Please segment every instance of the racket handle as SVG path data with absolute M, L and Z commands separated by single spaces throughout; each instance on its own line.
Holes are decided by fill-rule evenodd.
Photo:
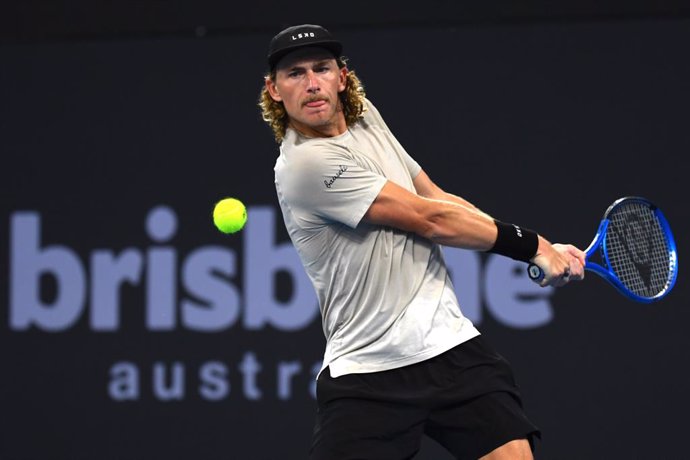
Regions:
M 527 270 L 529 276 L 531 280 L 538 283 L 542 281 L 545 275 L 543 271 L 540 267 L 533 263 L 530 263 Z

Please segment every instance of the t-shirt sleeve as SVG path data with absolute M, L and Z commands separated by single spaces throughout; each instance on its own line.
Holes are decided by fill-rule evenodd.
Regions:
M 292 152 L 291 166 L 288 171 L 283 171 L 282 184 L 281 189 L 295 216 L 303 226 L 318 225 L 334 221 L 342 223 L 353 228 L 357 226 L 387 181 L 385 177 L 362 167 L 345 149 L 341 150 L 334 146 L 315 143 L 307 147 L 303 147 L 297 151 Z

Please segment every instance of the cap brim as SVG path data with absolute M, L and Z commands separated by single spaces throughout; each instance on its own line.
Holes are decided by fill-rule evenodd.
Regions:
M 269 66 L 272 70 L 282 58 L 291 53 L 299 49 L 313 47 L 326 49 L 333 54 L 335 58 L 340 57 L 342 50 L 342 46 L 339 41 L 331 40 L 323 40 L 321 41 L 315 41 L 307 43 L 297 44 L 293 46 L 289 46 L 276 51 L 269 56 L 268 59 Z

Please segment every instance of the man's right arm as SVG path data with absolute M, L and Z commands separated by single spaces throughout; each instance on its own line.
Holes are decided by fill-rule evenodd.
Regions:
M 470 206 L 451 201 L 428 198 L 415 194 L 389 180 L 383 187 L 365 215 L 364 220 L 370 223 L 388 226 L 415 233 L 439 244 L 468 249 L 484 251 L 491 249 L 496 239 L 497 230 L 492 218 Z
M 494 247 L 498 234 L 497 226 L 493 218 L 461 198 L 446 194 L 438 187 L 429 185 L 431 181 L 419 181 L 421 173 L 415 179 L 418 195 L 390 181 L 386 183 L 364 216 L 366 222 L 395 228 L 415 233 L 439 244 L 478 251 L 489 251 Z M 537 250 L 532 260 L 542 268 L 546 275 L 542 284 L 562 285 L 566 283 L 561 277 L 568 270 L 571 274 L 571 279 L 581 279 L 584 275 L 584 254 L 580 250 L 569 245 L 560 245 L 556 247 L 539 235 Z

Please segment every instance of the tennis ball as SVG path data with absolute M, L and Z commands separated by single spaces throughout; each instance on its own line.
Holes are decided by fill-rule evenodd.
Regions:
M 224 198 L 217 202 L 214 207 L 213 214 L 213 221 L 216 227 L 222 232 L 228 234 L 237 232 L 243 228 L 247 219 L 247 214 L 245 205 L 239 200 L 235 198 Z

